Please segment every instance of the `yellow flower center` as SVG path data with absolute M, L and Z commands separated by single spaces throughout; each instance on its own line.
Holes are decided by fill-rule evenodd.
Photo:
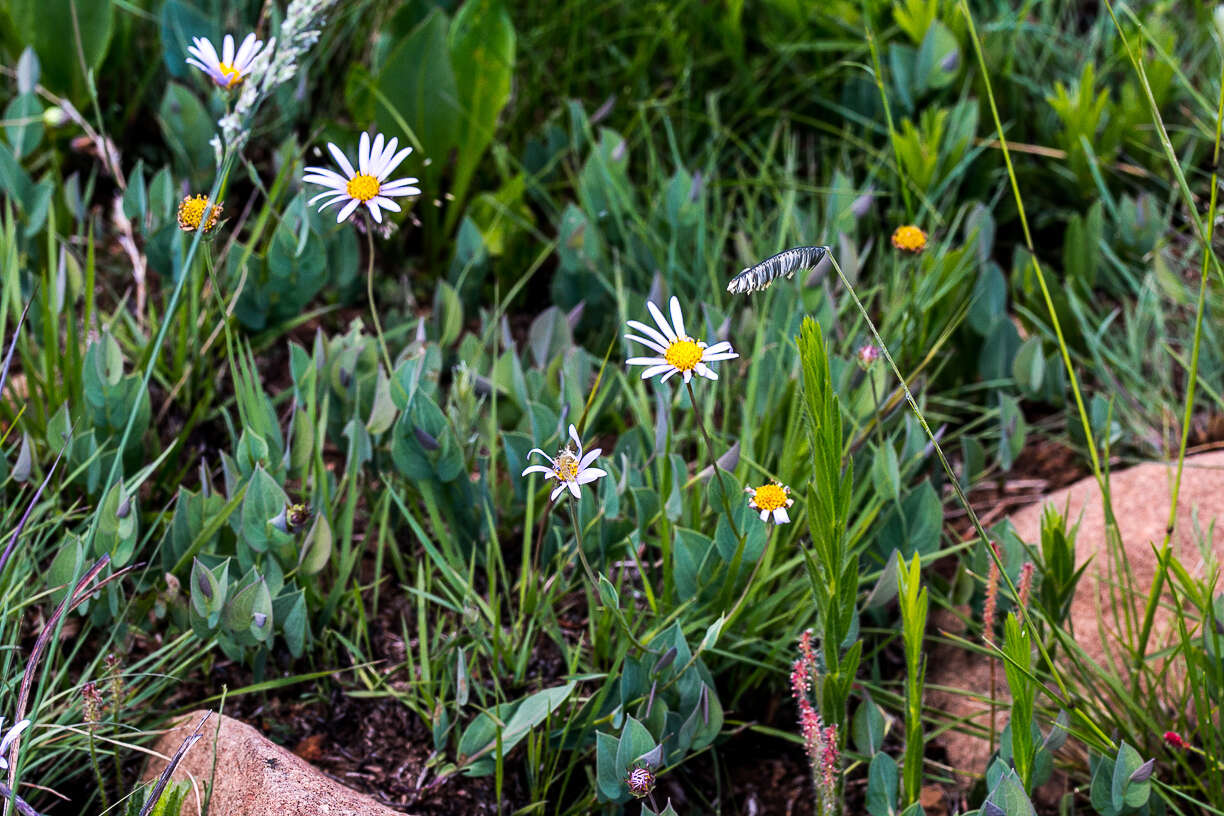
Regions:
M 897 249 L 909 252 L 919 252 L 925 248 L 927 241 L 927 234 L 915 225 L 904 225 L 896 229 L 892 237 L 892 242 Z
M 754 493 L 754 501 L 759 510 L 772 511 L 785 506 L 788 499 L 785 489 L 780 485 L 770 483 L 757 488 Z
M 575 454 L 568 449 L 559 452 L 554 470 L 560 480 L 568 482 L 575 480 L 577 476 L 579 461 Z
M 203 195 L 185 197 L 178 208 L 177 216 L 178 224 L 183 231 L 191 232 L 201 228 L 201 222 L 205 210 L 208 206 L 208 197 Z M 218 204 L 210 210 L 207 220 L 203 226 L 203 231 L 207 233 L 216 226 L 222 206 Z
M 229 89 L 234 87 L 242 82 L 243 78 L 237 68 L 226 63 L 219 63 L 218 69 L 228 80 L 224 87 Z
M 671 342 L 665 352 L 664 357 L 668 363 L 682 372 L 690 371 L 703 360 L 703 350 L 698 343 L 687 337 L 683 337 Z
M 368 174 L 357 173 L 347 184 L 347 192 L 350 197 L 363 202 L 368 201 L 378 195 L 380 190 L 380 184 L 377 178 Z

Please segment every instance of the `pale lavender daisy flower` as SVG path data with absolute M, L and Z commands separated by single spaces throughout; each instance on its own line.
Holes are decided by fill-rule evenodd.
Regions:
M 336 223 L 344 221 L 363 203 L 376 223 L 382 223 L 381 209 L 398 212 L 402 209 L 390 197 L 418 195 L 422 192 L 416 185 L 418 178 L 408 177 L 387 182 L 387 178 L 412 151 L 410 146 L 396 152 L 398 141 L 395 137 L 384 143 L 384 136 L 380 133 L 371 141 L 369 134 L 362 132 L 360 139 L 356 170 L 342 151 L 333 143 L 328 143 L 328 148 L 343 174 L 325 167 L 307 167 L 302 180 L 329 188 L 309 200 L 311 204 L 323 199 L 327 199 L 320 207 L 320 212 L 334 204 L 346 202 L 339 212 Z
M 706 363 L 738 357 L 729 342 L 723 341 L 710 346 L 687 335 L 678 297 L 673 296 L 670 300 L 671 324 L 657 306 L 648 300 L 647 306 L 658 328 L 633 320 L 628 321 L 628 326 L 645 336 L 626 334 L 626 338 L 642 344 L 661 355 L 656 357 L 637 357 L 626 359 L 626 365 L 642 365 L 647 367 L 642 374 L 642 380 L 661 374 L 661 381 L 665 381 L 675 374 L 680 373 L 687 384 L 695 373 L 712 380 L 717 380 L 717 375 Z
M 549 465 L 531 465 L 524 469 L 521 475 L 525 476 L 531 473 L 544 473 L 546 479 L 556 478 L 559 483 L 550 496 L 550 501 L 554 501 L 567 488 L 575 498 L 580 498 L 579 486 L 592 482 L 599 478 L 607 475 L 606 471 L 590 466 L 602 452 L 602 448 L 594 448 L 584 454 L 575 426 L 571 424 L 569 428 L 569 437 L 573 442 L 574 448 L 567 444 L 554 459 L 538 448 L 532 449 L 528 455 L 539 453 L 549 461 Z
M 187 51 L 191 56 L 186 59 L 187 63 L 199 68 L 209 75 L 217 85 L 228 90 L 237 86 L 245 79 L 253 62 L 265 44 L 256 38 L 255 33 L 249 33 L 235 53 L 235 42 L 233 36 L 229 34 L 225 35 L 220 57 L 211 41 L 203 37 L 192 37 L 193 45 L 188 47 Z

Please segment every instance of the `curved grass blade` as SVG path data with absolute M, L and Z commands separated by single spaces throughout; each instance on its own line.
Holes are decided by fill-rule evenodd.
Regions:
M 0 393 L 2 393 L 5 385 L 17 343 L 17 339 L 32 302 L 32 300 L 25 305 L 15 329 L 2 365 L 0 368 Z

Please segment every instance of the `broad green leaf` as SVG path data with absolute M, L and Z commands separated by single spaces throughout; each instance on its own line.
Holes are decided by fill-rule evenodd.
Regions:
M 871 816 L 895 816 L 899 781 L 896 761 L 886 753 L 878 752 L 872 758 L 869 766 L 865 807 Z
M 855 714 L 853 721 L 853 736 L 857 750 L 865 756 L 871 756 L 879 752 L 882 747 L 886 723 L 885 718 L 879 707 L 870 697 L 866 697 L 860 705 Z
M 53 92 L 71 97 L 82 110 L 87 99 L 86 77 L 81 68 L 82 57 L 86 71 L 97 69 L 106 53 L 115 25 L 112 0 L 8 0 L 0 6 L 0 14 L 7 12 L 11 30 L 20 44 L 32 46 L 38 57 L 42 71 L 42 84 Z
M 448 43 L 460 111 L 457 133 L 459 149 L 452 191 L 456 198 L 454 213 L 459 213 L 471 178 L 482 156 L 492 140 L 499 115 L 509 100 L 515 59 L 516 35 L 509 15 L 501 0 L 472 0 L 463 4 L 450 26 Z M 458 215 L 448 214 L 448 223 L 453 223 Z
M 41 141 L 44 131 L 42 116 L 42 106 L 35 93 L 25 93 L 14 97 L 4 110 L 5 134 L 11 146 L 14 156 L 19 159 L 31 153 Z
M 317 512 L 312 526 L 303 543 L 300 559 L 300 568 L 303 575 L 314 575 L 323 569 L 330 557 L 333 544 L 333 537 L 331 528 L 326 516 L 323 512 Z
M 399 121 L 407 125 L 418 140 L 423 156 L 433 161 L 420 172 L 424 180 L 423 189 L 437 189 L 437 181 L 453 149 L 458 146 L 463 114 L 447 42 L 448 20 L 445 14 L 435 9 L 405 38 L 400 42 L 388 57 L 378 77 L 377 86 L 382 95 L 377 108 L 376 121 L 381 132 L 399 137 L 402 143 L 413 141 Z M 405 171 L 402 165 L 400 171 L 413 176 L 417 171 Z

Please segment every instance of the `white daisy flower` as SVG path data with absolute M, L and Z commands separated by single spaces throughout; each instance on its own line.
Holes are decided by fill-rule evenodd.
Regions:
M 320 208 L 320 212 L 334 204 L 345 201 L 337 217 L 337 223 L 344 221 L 362 204 L 366 205 L 375 222 L 382 223 L 381 207 L 397 213 L 402 209 L 389 196 L 419 195 L 422 191 L 414 185 L 420 180 L 411 176 L 388 182 L 386 177 L 413 151 L 410 146 L 396 152 L 398 141 L 394 137 L 384 144 L 384 136 L 380 133 L 374 139 L 372 144 L 368 133 L 362 132 L 360 139 L 357 171 L 342 152 L 334 143 L 328 143 L 328 148 L 344 175 L 323 167 L 305 167 L 304 181 L 330 188 L 309 200 L 311 204 L 324 198 L 328 199 Z
M 31 725 L 31 721 L 27 719 L 23 719 L 12 726 L 0 741 L 0 769 L 7 770 L 9 766 L 6 756 L 12 742 L 27 728 Z M 4 718 L 0 716 L 0 727 L 2 727 Z
M 595 448 L 583 454 L 582 445 L 575 427 L 572 423 L 569 427 L 569 435 L 575 447 L 567 444 L 554 459 L 538 448 L 532 449 L 528 455 L 538 453 L 548 459 L 550 466 L 532 465 L 524 469 L 521 475 L 525 476 L 531 473 L 544 473 L 546 478 L 556 478 L 559 483 L 550 496 L 550 500 L 555 500 L 567 487 L 574 498 L 580 498 L 579 486 L 592 482 L 599 478 L 607 475 L 606 471 L 590 466 L 601 453 L 601 448 Z
M 757 488 L 746 487 L 744 492 L 749 495 L 748 503 L 750 508 L 759 512 L 761 521 L 769 521 L 771 514 L 774 524 L 790 523 L 790 519 L 787 510 L 795 501 L 789 497 L 790 487 L 777 482 L 772 481 Z
M 193 37 L 193 45 L 188 47 L 187 51 L 191 56 L 186 59 L 187 63 L 199 68 L 209 75 L 217 85 L 229 89 L 241 84 L 248 74 L 251 65 L 265 44 L 256 38 L 255 33 L 249 33 L 235 53 L 234 37 L 228 34 L 224 37 L 222 51 L 220 58 L 212 42 L 205 37 Z
M 642 380 L 661 374 L 661 381 L 665 381 L 675 374 L 680 373 L 688 384 L 694 373 L 712 380 L 717 380 L 717 375 L 706 363 L 738 357 L 729 342 L 718 342 L 711 346 L 695 340 L 686 334 L 683 317 L 678 299 L 673 296 L 670 301 L 670 311 L 672 320 L 670 324 L 657 306 L 651 302 L 646 303 L 658 329 L 637 321 L 629 320 L 627 325 L 646 336 L 627 334 L 626 338 L 642 344 L 662 355 L 658 357 L 636 357 L 626 360 L 626 365 L 642 365 L 647 367 L 642 374 Z

